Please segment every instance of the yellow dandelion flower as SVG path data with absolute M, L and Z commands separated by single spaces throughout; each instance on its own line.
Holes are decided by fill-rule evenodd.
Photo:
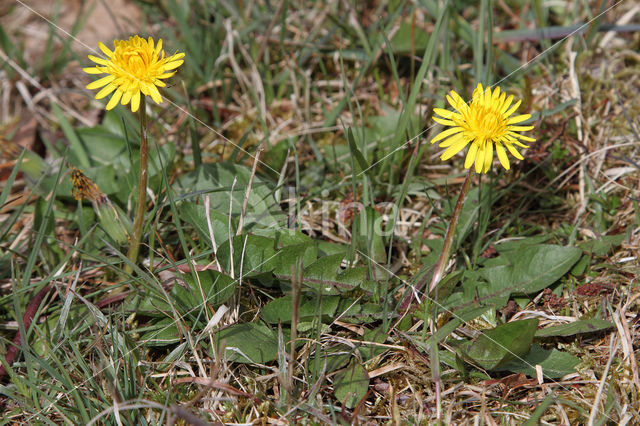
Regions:
M 535 139 L 516 133 L 531 130 L 535 127 L 515 125 L 529 119 L 532 115 L 528 114 L 512 116 L 520 105 L 522 101 L 518 101 L 512 106 L 514 95 L 508 96 L 497 87 L 492 91 L 490 87 L 484 89 L 479 83 L 473 94 L 473 98 L 470 104 L 466 103 L 453 89 L 446 98 L 455 111 L 438 108 L 434 108 L 434 112 L 439 116 L 432 117 L 437 123 L 452 127 L 441 132 L 432 139 L 431 144 L 440 141 L 439 147 L 447 148 L 440 157 L 443 161 L 452 157 L 471 143 L 464 165 L 468 169 L 475 163 L 475 172 L 480 173 L 487 173 L 492 163 L 494 144 L 500 164 L 507 170 L 511 169 L 505 148 L 517 159 L 522 160 L 522 156 L 514 146 L 529 148 L 519 140 L 533 143 Z
M 136 35 L 128 40 L 114 40 L 115 50 L 111 50 L 101 42 L 97 43 L 100 49 L 107 57 L 107 59 L 89 55 L 89 59 L 99 65 L 82 69 L 89 74 L 109 74 L 87 85 L 86 88 L 91 90 L 103 87 L 96 95 L 95 99 L 101 99 L 115 91 L 106 106 L 106 110 L 112 110 L 119 102 L 126 106 L 130 101 L 132 112 L 136 112 L 139 108 L 141 92 L 144 96 L 149 96 L 157 103 L 162 103 L 162 98 L 157 88 L 167 86 L 161 79 L 166 79 L 174 75 L 176 71 L 170 72 L 183 64 L 184 53 L 178 53 L 166 58 L 162 45 L 162 38 L 154 47 L 154 40 L 150 37 L 146 40 Z

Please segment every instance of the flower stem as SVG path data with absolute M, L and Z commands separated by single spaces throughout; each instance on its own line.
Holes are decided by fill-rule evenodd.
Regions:
M 137 199 L 133 229 L 133 233 L 129 249 L 128 258 L 131 262 L 135 264 L 137 260 L 141 241 L 144 221 L 144 216 L 146 209 L 146 197 L 148 173 L 148 141 L 147 137 L 148 119 L 146 113 L 146 100 L 145 96 L 141 96 L 139 109 L 140 131 L 140 160 Z
M 471 167 L 466 177 L 455 205 L 451 219 L 449 223 L 441 252 L 429 286 L 428 293 L 431 293 L 441 280 L 443 273 L 448 262 L 451 248 L 454 238 L 460 213 L 462 209 L 466 195 L 469 190 L 473 168 Z

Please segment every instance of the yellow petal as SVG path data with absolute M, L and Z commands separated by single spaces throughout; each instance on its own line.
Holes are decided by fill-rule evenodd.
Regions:
M 431 143 L 434 143 L 446 138 L 452 135 L 460 132 L 464 130 L 462 127 L 454 127 L 448 129 L 441 132 L 437 135 L 431 140 Z
M 489 170 L 492 163 L 493 153 L 493 144 L 490 140 L 485 143 L 485 153 L 484 164 L 483 173 L 487 173 Z
M 163 101 L 161 96 L 160 93 L 155 85 L 150 84 L 148 88 L 149 94 L 154 101 L 158 104 L 162 103 Z
M 472 97 L 474 101 L 478 100 L 479 102 L 484 91 L 483 87 L 481 83 L 478 83 L 477 87 L 474 90 L 472 94 Z
M 475 143 L 473 143 L 470 148 L 467 154 L 465 161 L 464 167 L 468 169 L 472 166 L 476 158 L 477 153 L 478 149 L 478 145 Z
M 520 100 L 518 100 L 513 106 L 506 111 L 503 115 L 505 118 L 508 117 L 514 113 L 520 105 L 522 101 Z
M 497 155 L 501 164 L 506 170 L 510 170 L 510 165 L 506 152 L 504 148 L 500 142 L 496 142 L 496 149 Z
M 162 39 L 159 39 L 154 52 L 154 56 L 158 57 L 162 49 L 163 43 Z
M 450 94 L 446 97 L 448 102 L 449 102 L 452 107 L 457 110 L 461 110 L 460 109 L 462 105 L 466 105 L 466 103 L 460 96 L 457 92 L 451 90 Z
M 515 149 L 511 143 L 505 143 L 506 146 L 510 153 L 516 158 L 520 160 L 522 160 L 524 159 L 522 155 Z
M 475 167 L 476 173 L 482 173 L 482 172 L 484 165 L 485 148 L 484 146 L 480 146 L 476 155 Z
M 529 148 L 529 145 L 524 144 L 517 140 L 513 140 L 512 143 L 520 147 L 525 148 Z
M 106 85 L 112 82 L 116 77 L 112 75 L 108 75 L 98 80 L 92 82 L 87 85 L 86 88 L 90 90 L 96 89 Z
M 449 119 L 455 114 L 453 111 L 445 110 L 447 109 L 438 108 L 434 108 L 434 113 L 435 113 L 442 117 L 442 118 Z
M 98 42 L 98 46 L 100 49 L 106 56 L 110 58 L 112 57 L 114 53 L 105 45 L 101 42 Z
M 121 90 L 116 90 L 116 91 L 111 98 L 106 107 L 106 110 L 110 110 L 114 108 L 117 105 L 121 98 L 122 94 Z
M 83 68 L 83 70 L 85 73 L 92 74 L 102 74 L 106 72 L 106 68 L 102 67 L 86 67 L 88 68 Z
M 469 140 L 463 137 L 457 139 L 449 148 L 448 147 L 445 151 L 441 156 L 441 161 L 445 161 L 449 159 L 462 150 L 469 142 Z
M 94 62 L 98 63 L 98 64 L 106 66 L 110 64 L 110 61 L 106 60 L 102 58 L 91 55 L 88 55 L 88 58 Z
M 174 75 L 177 72 L 173 72 L 165 74 L 157 75 L 156 78 L 161 79 L 165 79 L 170 77 Z
M 130 84 L 131 79 L 127 78 L 127 76 L 119 76 L 121 77 L 117 77 L 115 81 L 112 83 L 123 87 L 123 90 L 127 90 L 126 89 Z
M 506 129 L 509 131 L 515 131 L 513 132 L 522 131 L 528 131 L 533 129 L 535 127 L 532 125 L 530 126 L 510 126 Z
M 142 95 L 149 96 L 150 94 L 149 89 L 149 85 L 145 82 L 140 81 L 139 84 L 139 90 L 140 90 Z
M 467 141 L 466 143 L 472 142 L 473 138 L 472 138 L 467 137 L 464 133 L 459 133 L 459 134 L 452 136 L 448 139 L 442 142 L 440 142 L 440 148 L 445 148 L 449 146 L 454 145 L 458 143 L 463 139 Z
M 533 142 L 536 140 L 533 138 L 531 138 L 527 136 L 522 135 L 518 133 L 507 131 L 506 136 L 509 138 L 506 140 L 509 140 L 513 142 L 517 141 L 521 139 L 528 142 Z
M 133 94 L 133 91 L 127 90 L 125 90 L 121 100 L 121 104 L 123 105 L 127 105 L 130 101 Z
M 162 67 L 163 71 L 171 70 L 177 68 L 184 63 L 184 60 L 174 60 L 176 61 L 169 62 Z
M 485 105 L 489 105 L 491 104 L 492 96 L 491 88 L 489 87 L 488 86 L 484 92 L 484 103 Z
M 95 99 L 101 99 L 105 97 L 115 90 L 118 86 L 116 84 L 110 83 L 103 88 L 95 95 Z
M 512 96 L 511 94 L 504 102 L 499 112 L 502 115 L 504 115 L 505 111 L 508 109 L 512 102 L 514 98 L 513 94 Z
M 499 99 L 496 102 L 498 111 L 502 111 L 503 106 L 505 101 L 506 95 L 505 91 L 504 93 L 503 91 L 500 95 Z
M 537 139 L 533 138 L 527 136 L 516 134 L 512 135 L 519 139 L 521 139 L 528 142 L 535 142 L 536 140 Z
M 440 124 L 447 126 L 457 126 L 457 125 L 454 121 L 442 119 L 438 117 L 432 117 L 434 121 L 435 121 Z
M 140 91 L 135 91 L 131 99 L 131 108 L 132 112 L 136 112 L 138 110 L 140 102 Z
M 496 87 L 492 94 L 491 104 L 497 104 L 500 96 L 500 86 Z
M 522 114 L 524 115 L 519 115 L 515 117 L 510 118 L 506 123 L 507 125 L 516 124 L 527 120 L 531 118 L 531 114 Z
M 177 53 L 166 58 L 166 61 L 169 62 L 175 61 L 181 59 L 185 57 L 185 53 L 179 52 L 181 53 Z

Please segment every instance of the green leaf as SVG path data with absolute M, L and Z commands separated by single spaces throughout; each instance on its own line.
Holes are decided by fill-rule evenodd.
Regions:
M 43 233 L 48 236 L 53 235 L 52 233 L 55 225 L 53 211 L 48 212 L 48 202 L 43 198 L 38 198 L 35 205 L 34 224 L 34 229 L 42 229 Z
M 544 378 L 556 379 L 575 372 L 575 366 L 579 364 L 580 359 L 567 353 L 556 350 L 546 350 L 534 343 L 529 353 L 521 360 L 513 360 L 501 367 L 494 369 L 497 371 L 510 371 L 516 373 L 522 373 L 532 377 L 536 377 L 535 365 L 541 365 Z
M 335 375 L 333 383 L 335 396 L 337 400 L 345 404 L 346 407 L 351 409 L 355 407 L 360 400 L 366 395 L 369 385 L 369 378 L 367 372 L 354 358 L 346 369 Z
M 355 229 L 354 231 L 359 250 L 365 253 L 367 257 L 375 261 L 376 264 L 385 264 L 387 258 L 386 251 L 382 237 L 382 217 L 378 211 L 370 207 L 367 207 L 357 213 L 354 219 Z M 384 277 L 385 269 L 378 267 L 375 272 L 379 272 L 380 277 Z
M 420 52 L 424 51 L 427 47 L 429 35 L 425 30 L 418 26 L 413 26 L 407 22 L 402 22 L 398 30 L 391 41 L 391 50 L 395 53 L 404 53 L 404 54 Z
M 325 320 L 333 317 L 336 312 L 340 298 L 339 296 L 325 296 L 321 297 L 306 298 L 301 301 L 298 314 L 299 321 L 308 321 L 319 316 Z M 274 324 L 280 323 L 287 324 L 291 323 L 292 311 L 292 295 L 288 295 L 271 301 L 262 309 L 261 315 L 264 320 L 269 323 Z
M 278 248 L 273 238 L 255 235 L 240 235 L 233 238 L 233 246 L 234 268 L 237 274 L 241 269 L 244 276 L 254 276 L 269 272 L 278 275 L 291 276 L 292 268 L 297 265 L 298 259 L 302 258 L 303 267 L 314 262 L 317 256 L 317 250 L 312 239 L 305 242 Z M 219 247 L 218 258 L 226 272 L 230 270 L 230 265 L 231 248 L 228 240 Z M 280 238 L 280 243 L 286 242 L 284 238 Z
M 265 237 L 252 235 L 240 235 L 232 238 L 233 246 L 233 261 L 235 272 L 238 273 L 241 269 L 243 276 L 250 276 L 257 275 L 266 271 L 271 272 L 271 263 L 277 255 L 273 239 Z M 225 271 L 231 271 L 231 246 L 229 241 L 227 241 L 219 246 L 217 257 L 222 266 Z
M 171 318 L 163 318 L 154 324 L 153 328 L 142 335 L 140 339 L 143 345 L 148 346 L 165 346 L 177 343 L 180 341 L 180 335 L 175 321 Z
M 538 319 L 529 319 L 520 321 L 514 321 L 489 330 L 483 330 L 481 334 L 472 342 L 466 346 L 465 350 L 460 354 L 463 358 L 470 359 L 476 364 L 487 370 L 493 370 L 505 364 L 514 358 L 523 357 L 530 349 L 538 324 Z
M 456 246 L 459 246 L 466 238 L 473 228 L 473 224 L 477 221 L 479 209 L 483 203 L 488 204 L 489 197 L 486 197 L 478 202 L 480 192 L 478 188 L 472 188 L 468 193 L 466 197 L 458 220 L 458 224 L 455 235 Z M 487 205 L 486 208 L 491 207 Z M 451 206 L 453 209 L 453 204 Z
M 555 326 L 553 326 L 538 330 L 536 333 L 536 337 L 572 336 L 577 334 L 581 334 L 595 332 L 607 329 L 614 326 L 611 322 L 600 319 L 589 319 L 585 320 L 580 320 L 566 324 Z
M 509 251 L 516 250 L 521 250 L 527 246 L 532 246 L 542 244 L 548 241 L 553 235 L 547 234 L 545 235 L 539 235 L 525 238 L 506 241 L 495 245 L 495 249 L 501 254 Z
M 246 167 L 232 163 L 210 163 L 204 164 L 197 171 L 181 176 L 176 182 L 174 187 L 181 194 L 191 196 L 195 193 L 204 193 L 211 194 L 211 208 L 225 215 L 231 214 L 234 218 L 238 217 L 242 210 L 245 195 L 251 173 Z M 286 218 L 273 196 L 273 192 L 268 182 L 258 176 L 255 176 L 249 194 L 244 221 L 244 229 L 249 232 L 253 229 L 271 229 L 275 232 L 286 227 L 287 223 Z M 230 213 L 230 197 L 233 197 Z M 226 231 L 223 235 L 229 235 Z
M 337 254 L 325 256 L 318 259 L 313 263 L 305 268 L 303 275 L 303 282 L 324 294 L 336 294 L 354 289 L 363 284 L 366 279 L 366 267 L 358 267 L 342 270 L 342 262 L 346 255 L 342 253 Z
M 571 275 L 576 276 L 577 276 L 581 275 L 585 273 L 592 260 L 590 255 L 589 255 L 584 254 L 580 259 L 572 268 L 571 271 Z
M 121 171 L 125 170 L 129 171 L 131 167 L 130 155 L 128 155 L 127 144 L 123 136 L 112 132 L 104 126 L 98 126 L 90 128 L 81 128 L 77 130 L 78 136 L 89 149 L 88 153 L 94 165 L 112 166 Z M 123 124 L 119 123 L 120 128 Z
M 503 307 L 511 294 L 529 294 L 537 292 L 549 286 L 566 274 L 582 255 L 582 251 L 575 247 L 569 247 L 541 244 L 542 245 L 526 246 L 520 250 L 514 250 L 506 252 L 499 257 L 506 264 L 490 267 L 485 267 L 479 270 L 480 275 L 486 279 L 489 285 L 485 287 L 478 286 L 479 299 L 487 303 L 493 302 L 499 307 Z
M 205 326 L 206 318 L 203 314 L 203 310 L 207 308 L 207 305 L 217 308 L 233 296 L 236 286 L 236 281 L 223 273 L 213 270 L 197 271 L 197 279 L 189 273 L 183 275 L 185 282 L 176 281 L 169 293 L 169 297 L 178 313 L 191 321 L 190 327 L 198 329 Z M 151 292 L 140 295 L 136 295 L 125 300 L 125 310 L 132 311 L 148 316 L 166 315 L 172 311 L 171 305 L 165 300 L 165 296 L 160 293 Z
M 205 270 L 196 272 L 197 278 L 190 274 L 185 275 L 185 280 L 189 286 L 189 290 L 177 283 L 172 290 L 172 294 L 179 298 L 189 300 L 193 303 L 192 307 L 202 306 L 206 302 L 214 307 L 218 307 L 232 297 L 235 291 L 237 281 L 226 275 L 214 270 Z
M 358 148 L 355 141 L 352 130 L 350 127 L 347 132 L 347 136 L 349 148 L 352 154 L 356 160 L 358 165 L 360 166 L 360 170 L 357 170 L 358 172 L 362 170 L 367 170 L 369 166 L 360 150 Z
M 626 234 L 621 234 L 604 236 L 598 239 L 591 240 L 584 242 L 579 245 L 580 248 L 587 252 L 597 256 L 604 256 L 608 254 L 614 248 L 619 246 L 626 239 Z
M 178 208 L 181 215 L 181 219 L 194 226 L 203 241 L 207 242 L 208 245 L 213 248 L 207 220 L 206 212 L 204 206 L 191 202 L 184 202 L 179 204 Z M 228 239 L 229 233 L 229 216 L 213 209 L 210 209 L 209 214 L 213 235 L 218 245 Z M 234 218 L 231 222 L 231 235 L 235 235 L 237 222 Z
M 339 345 L 329 350 L 321 350 L 319 360 L 316 355 L 312 356 L 309 361 L 309 370 L 315 377 L 319 377 L 323 370 L 325 375 L 333 372 L 345 366 L 353 356 L 352 352 L 353 349 L 343 345 Z
M 387 348 L 381 345 L 377 345 L 369 343 L 364 343 L 358 348 L 364 361 L 367 361 L 381 354 L 387 350 Z M 365 331 L 363 338 L 363 342 L 373 342 L 383 344 L 387 337 L 387 334 L 382 326 Z
M 224 343 L 225 351 L 225 355 L 229 361 L 241 363 L 253 363 L 264 364 L 272 361 L 276 358 L 278 351 L 278 343 L 276 333 L 268 327 L 264 325 L 256 323 L 245 323 L 233 325 L 216 333 L 215 341 L 219 351 Z
M 484 307 L 471 307 L 459 312 L 456 312 L 456 315 L 452 317 L 450 321 L 443 325 L 438 327 L 437 331 L 424 342 L 418 339 L 421 339 L 416 335 L 414 342 L 418 341 L 420 346 L 424 347 L 425 351 L 428 351 L 432 344 L 430 339 L 435 338 L 438 343 L 444 340 L 462 324 L 473 320 L 482 315 L 490 308 L 482 306 Z

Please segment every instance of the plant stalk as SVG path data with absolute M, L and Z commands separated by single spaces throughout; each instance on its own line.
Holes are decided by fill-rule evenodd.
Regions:
M 473 171 L 473 167 L 471 167 L 466 177 L 455 205 L 453 213 L 446 232 L 442 250 L 432 277 L 427 294 L 433 291 L 440 281 L 448 262 L 451 248 L 457 227 L 459 216 L 463 206 L 465 198 L 470 186 L 471 178 Z
M 130 244 L 128 256 L 129 261 L 135 264 L 137 261 L 142 235 L 144 220 L 144 216 L 146 209 L 146 196 L 148 176 L 148 140 L 147 136 L 148 122 L 148 118 L 146 114 L 146 97 L 141 95 L 139 110 L 140 132 L 140 160 L 138 184 L 137 199 L 133 229 L 133 233 Z

